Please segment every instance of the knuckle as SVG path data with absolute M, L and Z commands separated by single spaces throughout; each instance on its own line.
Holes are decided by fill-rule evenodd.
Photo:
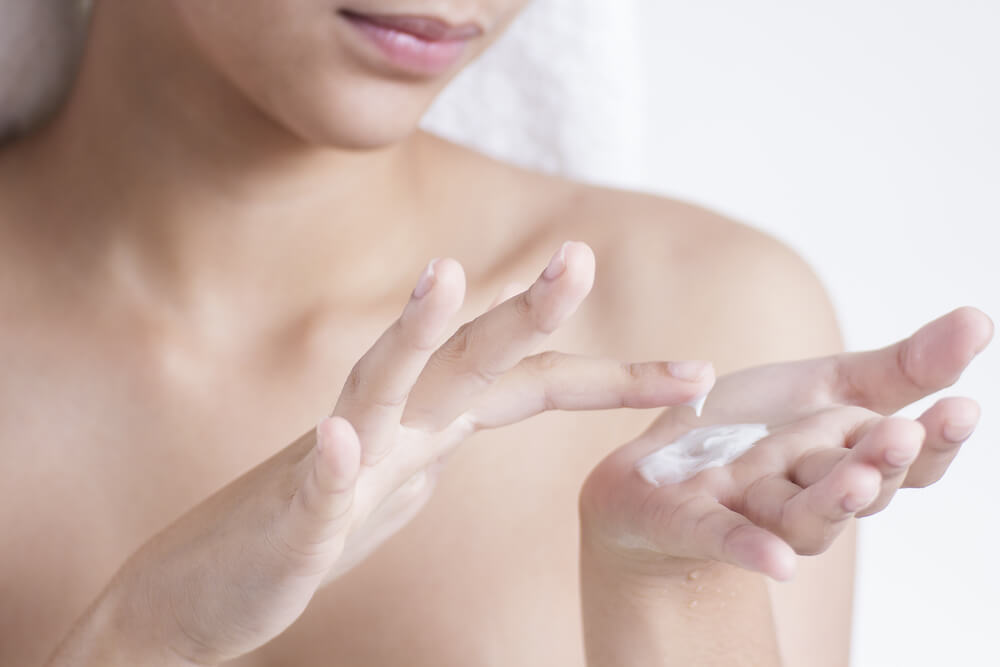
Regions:
M 646 374 L 642 364 L 636 363 L 624 362 L 622 365 L 622 369 L 626 377 L 627 377 L 633 380 L 639 380 Z
M 423 340 L 429 336 L 425 331 L 422 336 L 420 327 L 415 325 L 411 319 L 412 318 L 402 317 L 392 325 L 387 333 L 389 334 L 389 339 L 395 341 L 398 346 L 411 350 L 419 352 L 429 352 L 435 349 L 434 340 Z
M 740 501 L 740 506 L 743 510 L 743 514 L 751 521 L 763 526 L 784 526 L 785 503 L 768 503 L 765 498 L 761 499 L 757 498 L 762 493 L 766 494 L 766 485 L 770 478 L 765 476 L 754 480 L 743 490 Z
M 566 358 L 564 354 L 554 351 L 549 350 L 526 358 L 524 362 L 529 371 L 538 375 L 544 375 L 558 369 L 564 365 Z
M 552 333 L 558 328 L 561 318 L 554 312 L 551 304 L 546 307 L 538 307 L 533 303 L 530 289 L 514 300 L 515 311 L 520 319 L 528 323 L 535 330 L 547 335 Z
M 713 516 L 711 512 L 705 512 L 698 515 L 691 524 L 690 533 L 694 537 L 699 538 L 702 536 L 711 534 L 711 521 L 713 520 Z
M 401 394 L 373 397 L 371 404 L 377 408 L 387 410 L 397 410 L 405 406 L 409 398 L 409 392 L 405 392 Z
M 634 380 L 640 380 L 652 376 L 662 377 L 663 376 L 669 376 L 668 362 L 633 362 L 631 363 L 621 363 L 622 369 L 625 375 Z
M 467 355 L 473 344 L 475 336 L 475 328 L 476 320 L 464 323 L 446 343 L 438 349 L 437 356 L 443 361 L 455 361 L 462 358 Z
M 830 386 L 834 388 L 834 392 L 840 402 L 850 405 L 860 405 L 866 402 L 866 392 L 857 383 L 855 374 L 848 363 L 841 357 L 832 357 L 830 361 L 828 372 L 832 379 Z M 826 403 L 831 402 L 827 399 Z
M 854 405 L 840 407 L 835 409 L 834 416 L 848 422 L 856 423 L 860 426 L 871 424 L 883 419 L 882 415 L 866 408 Z
M 351 394 L 359 394 L 362 388 L 365 373 L 364 368 L 364 357 L 352 366 L 352 368 L 347 377 L 344 388 L 344 393 Z
M 281 518 L 275 518 L 270 521 L 266 522 L 262 532 L 264 541 L 271 551 L 285 561 L 294 562 L 298 562 L 305 558 L 310 558 L 312 554 L 294 547 L 285 536 L 283 530 L 279 527 L 275 525 Z
M 898 346 L 896 357 L 897 365 L 901 375 L 905 381 L 920 392 L 925 392 L 932 389 L 915 374 L 914 370 L 914 366 L 917 361 L 917 356 L 912 341 L 908 339 Z
M 691 514 L 692 507 L 702 501 L 699 496 L 695 495 L 684 499 L 677 503 L 665 503 L 660 506 L 658 515 L 654 517 L 660 525 L 668 526 L 681 536 L 683 541 L 687 545 L 696 544 L 699 536 L 699 529 L 703 527 L 703 523 L 707 516 L 706 512 Z
M 852 449 L 874 428 L 879 424 L 883 417 L 879 414 L 865 408 L 854 406 L 845 406 L 836 409 L 832 416 L 835 426 L 838 420 L 843 426 L 841 430 L 843 434 L 843 443 L 848 449 Z
M 461 374 L 484 386 L 489 386 L 496 382 L 502 373 L 489 369 L 474 365 L 466 367 Z
M 523 292 L 513 299 L 513 305 L 516 314 L 521 317 L 530 317 L 533 310 L 531 295 L 531 289 Z
M 722 536 L 719 542 L 721 546 L 721 555 L 730 557 L 734 550 L 732 543 L 738 533 L 739 533 L 746 529 L 747 524 L 743 523 L 736 523 L 728 528 Z

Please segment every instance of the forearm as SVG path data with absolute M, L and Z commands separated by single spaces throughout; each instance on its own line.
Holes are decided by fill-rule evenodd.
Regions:
M 616 556 L 589 542 L 585 534 L 581 546 L 581 579 L 585 643 L 588 667 L 700 666 L 724 665 L 730 667 L 743 665 L 776 666 L 781 665 L 766 585 L 762 577 L 722 564 L 700 566 L 695 562 L 651 563 L 647 572 L 633 567 L 622 568 Z

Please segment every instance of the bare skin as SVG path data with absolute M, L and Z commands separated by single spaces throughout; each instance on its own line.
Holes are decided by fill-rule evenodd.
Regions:
M 0 556 L 3 597 L 0 662 L 40 665 L 132 553 L 181 514 L 294 441 L 334 407 L 351 369 L 394 318 L 430 257 L 454 257 L 466 268 L 466 298 L 453 324 L 474 318 L 511 281 L 531 282 L 564 239 L 578 239 L 592 246 L 599 268 L 593 294 L 545 343 L 550 348 L 612 359 L 712 359 L 720 373 L 776 360 L 828 354 L 839 348 L 836 326 L 820 287 L 796 258 L 766 238 L 704 211 L 653 197 L 589 188 L 513 169 L 416 132 L 371 154 L 311 150 L 283 135 L 238 99 L 178 64 L 178 44 L 162 43 L 130 61 L 111 58 L 132 47 L 115 21 L 149 28 L 121 6 L 103 23 L 104 47 L 94 49 L 77 94 L 53 125 L 0 157 L 0 360 L 0 484 L 6 500 L 0 514 L 10 544 L 24 545 Z M 360 665 L 585 664 L 579 620 L 577 497 L 584 478 L 609 453 L 644 430 L 656 415 L 632 411 L 551 414 L 476 437 L 453 455 L 425 510 L 375 554 L 319 592 L 288 631 L 233 664 Z M 819 634 L 833 665 L 845 663 L 852 549 L 849 537 L 803 568 L 795 585 L 774 595 L 779 639 L 791 665 L 816 657 L 800 648 Z M 193 115 L 170 101 L 170 87 L 143 87 L 152 72 L 184 72 L 173 84 L 208 102 Z M 937 416 L 926 442 L 940 444 L 939 430 L 972 408 L 962 403 Z M 949 375 L 910 392 L 905 402 L 955 379 Z M 768 601 L 757 576 L 749 607 Z M 107 89 L 108 71 L 136 88 Z M 728 567 L 720 576 L 744 581 L 747 574 Z

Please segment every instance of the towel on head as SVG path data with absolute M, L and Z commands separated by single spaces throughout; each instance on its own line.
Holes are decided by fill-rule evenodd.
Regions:
M 515 164 L 589 181 L 618 185 L 641 182 L 644 127 L 644 74 L 639 42 L 640 0 L 536 0 L 527 7 L 495 45 L 462 72 L 439 97 L 423 120 L 424 129 Z

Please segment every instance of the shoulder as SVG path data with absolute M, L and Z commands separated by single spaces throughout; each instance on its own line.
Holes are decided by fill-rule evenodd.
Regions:
M 652 358 L 665 355 L 713 359 L 721 371 L 773 361 L 832 353 L 840 348 L 840 337 L 831 303 L 817 275 L 797 253 L 771 236 L 709 210 L 688 203 L 647 194 L 579 185 L 567 200 L 561 216 L 567 234 L 576 233 L 593 246 L 598 258 L 598 275 L 590 301 L 591 315 L 613 346 Z
M 509 165 L 428 135 L 427 143 L 441 159 L 440 188 L 453 199 L 465 201 L 481 224 L 498 226 L 518 242 L 511 244 L 536 267 L 563 240 L 582 240 L 591 245 L 597 257 L 597 275 L 593 292 L 579 313 L 573 341 L 559 340 L 590 353 L 621 358 L 710 358 L 721 372 L 774 361 L 823 355 L 840 350 L 841 343 L 833 309 L 820 280 L 804 260 L 789 247 L 763 232 L 699 206 L 661 196 L 583 184 Z

